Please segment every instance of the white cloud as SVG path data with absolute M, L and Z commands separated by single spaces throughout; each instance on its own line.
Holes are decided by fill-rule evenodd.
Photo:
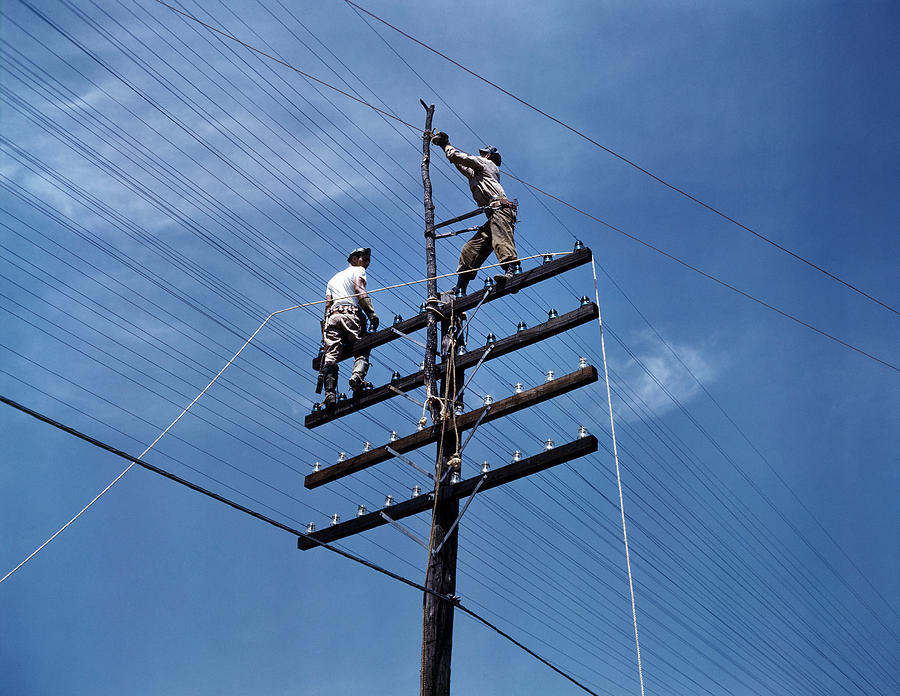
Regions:
M 632 338 L 630 347 L 636 357 L 629 357 L 625 365 L 617 369 L 619 378 L 626 383 L 628 402 L 638 399 L 634 408 L 641 413 L 641 418 L 645 418 L 647 409 L 657 418 L 678 407 L 674 400 L 685 405 L 702 391 L 698 379 L 705 387 L 713 382 L 721 369 L 720 365 L 711 359 L 709 349 L 705 346 L 682 344 L 667 340 L 670 350 L 650 331 L 644 330 Z M 623 418 L 631 421 L 637 417 L 630 409 L 623 407 L 617 409 Z

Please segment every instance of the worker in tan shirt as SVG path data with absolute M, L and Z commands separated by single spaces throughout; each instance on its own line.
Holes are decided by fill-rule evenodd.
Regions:
M 452 146 L 446 133 L 437 130 L 432 137 L 433 144 L 442 148 L 448 158 L 467 179 L 473 198 L 478 205 L 484 208 L 488 219 L 462 248 L 457 269 L 457 284 L 453 290 L 454 294 L 464 294 L 469 283 L 476 275 L 476 271 L 485 261 L 493 249 L 505 273 L 495 277 L 501 283 L 511 279 L 518 258 L 514 239 L 514 232 L 517 216 L 517 202 L 508 199 L 499 181 L 500 152 L 494 147 L 484 147 L 479 150 L 479 156 L 472 156 Z

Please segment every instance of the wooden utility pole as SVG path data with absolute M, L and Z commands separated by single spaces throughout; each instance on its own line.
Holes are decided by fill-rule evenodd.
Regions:
M 341 361 L 357 352 L 372 350 L 415 331 L 426 330 L 424 369 L 409 375 L 395 375 L 389 383 L 365 391 L 324 409 L 317 405 L 305 419 L 306 428 L 315 428 L 423 386 L 433 425 L 422 423 L 417 431 L 403 437 L 392 437 L 390 441 L 324 468 L 317 466 L 303 484 L 311 490 L 395 457 L 405 461 L 434 483 L 431 492 L 421 494 L 417 485 L 410 499 L 394 503 L 390 495 L 381 510 L 369 512 L 361 504 L 355 518 L 340 523 L 336 514 L 331 525 L 315 532 L 311 523 L 305 536 L 298 538 L 298 548 L 305 550 L 317 547 L 317 542 L 332 542 L 390 523 L 428 548 L 424 599 L 421 671 L 421 696 L 450 696 L 453 621 L 456 604 L 456 575 L 460 498 L 470 496 L 466 506 L 479 491 L 494 488 L 597 451 L 598 441 L 581 427 L 577 439 L 554 448 L 550 440 L 546 450 L 461 480 L 462 431 L 476 431 L 480 426 L 598 381 L 597 370 L 583 361 L 577 370 L 554 378 L 551 371 L 544 383 L 524 390 L 519 384 L 515 394 L 466 412 L 462 397 L 466 369 L 477 370 L 486 360 L 493 360 L 597 319 L 599 308 L 585 297 L 578 308 L 561 315 L 552 309 L 546 321 L 529 328 L 521 325 L 515 334 L 497 339 L 491 333 L 485 346 L 458 352 L 456 343 L 467 323 L 463 313 L 500 299 L 591 261 L 591 252 L 578 242 L 570 254 L 544 256 L 543 263 L 525 271 L 500 286 L 485 286 L 484 290 L 442 302 L 437 289 L 436 239 L 456 234 L 435 234 L 437 229 L 482 213 L 482 208 L 435 225 L 430 176 L 430 141 L 434 106 L 421 102 L 426 111 L 421 172 L 424 188 L 427 295 L 424 312 L 405 321 L 398 317 L 393 326 L 360 338 L 355 344 L 342 346 Z M 423 541 L 397 522 L 403 518 L 432 511 L 431 537 Z M 436 442 L 437 450 L 433 475 L 406 458 L 404 454 Z M 313 368 L 318 370 L 320 358 L 314 359 Z
M 430 137 L 432 120 L 434 112 L 434 105 L 427 105 L 420 100 L 426 111 L 425 131 L 423 137 L 423 155 L 421 168 L 424 190 L 425 224 L 426 280 L 427 293 L 426 310 L 432 310 L 436 307 L 438 300 L 436 274 L 436 256 L 434 232 L 434 209 L 429 169 L 430 161 Z M 437 350 L 437 318 L 434 311 L 426 311 L 426 334 L 425 379 L 426 392 L 429 397 L 434 396 L 436 387 L 435 370 L 435 358 Z M 434 403 L 431 407 L 434 416 Z
M 422 174 L 424 189 L 426 232 L 426 259 L 428 286 L 426 356 L 426 390 L 430 398 L 432 419 L 440 431 L 435 467 L 435 500 L 429 544 L 425 587 L 446 596 L 455 596 L 458 530 L 454 525 L 459 512 L 459 498 L 441 500 L 438 494 L 450 459 L 456 451 L 455 435 L 450 425 L 455 416 L 454 394 L 461 384 L 456 376 L 444 371 L 437 394 L 432 390 L 435 382 L 433 371 L 437 349 L 436 313 L 437 303 L 436 260 L 433 209 L 429 166 L 431 127 L 434 105 L 426 106 L 426 120 L 423 142 Z M 426 592 L 423 598 L 423 628 L 421 674 L 421 696 L 449 696 L 454 606 Z M 441 323 L 441 346 L 445 345 L 445 338 L 453 329 L 445 319 Z M 432 369 L 431 380 L 428 375 L 429 365 Z M 443 357 L 442 364 L 446 364 L 447 355 Z

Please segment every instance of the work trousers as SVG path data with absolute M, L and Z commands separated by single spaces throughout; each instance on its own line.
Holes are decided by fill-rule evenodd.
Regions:
M 332 365 L 337 366 L 342 350 L 345 345 L 352 347 L 361 336 L 363 327 L 361 317 L 358 311 L 352 312 L 332 312 L 327 317 L 324 330 L 324 344 L 323 365 Z M 368 351 L 355 355 L 352 374 L 363 380 L 369 367 L 369 354 Z
M 473 236 L 463 247 L 460 254 L 457 273 L 460 279 L 467 283 L 476 277 L 477 272 L 470 270 L 480 268 L 493 250 L 504 270 L 508 267 L 518 258 L 514 238 L 514 230 L 516 222 L 516 209 L 507 207 L 501 207 L 492 211 L 487 222 L 480 227 Z

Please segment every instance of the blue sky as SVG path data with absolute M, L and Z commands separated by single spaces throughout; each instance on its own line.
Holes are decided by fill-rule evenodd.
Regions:
M 729 217 L 889 305 L 867 299 L 341 2 L 188 2 L 182 9 L 299 69 L 419 126 L 425 118 L 418 99 L 436 103 L 435 124 L 463 149 L 497 145 L 506 172 L 605 222 L 606 226 L 505 176 L 506 192 L 519 200 L 519 255 L 568 251 L 581 238 L 595 253 L 620 460 L 647 694 L 889 694 L 898 691 L 898 318 L 899 11 L 894 3 L 718 2 L 376 3 L 364 7 Z M 192 23 L 157 2 L 12 0 L 2 5 L 0 277 L 0 393 L 135 455 L 143 451 L 214 376 L 271 311 L 320 299 L 326 281 L 356 245 L 373 247 L 370 288 L 423 278 L 421 133 Z M 419 678 L 422 597 L 412 589 L 323 550 L 299 552 L 294 537 L 150 473 L 134 468 L 65 532 L 0 585 L 0 692 L 12 694 L 276 694 L 415 693 Z M 477 431 L 463 461 L 470 476 L 483 459 L 502 466 L 516 448 L 534 455 L 547 437 L 567 443 L 583 424 L 601 440 L 599 453 L 476 497 L 461 525 L 458 588 L 462 601 L 599 694 L 640 693 L 605 387 L 600 383 Z M 147 456 L 148 461 L 296 528 L 377 507 L 425 482 L 407 465 L 394 461 L 311 492 L 302 485 L 312 466 L 413 431 L 422 409 L 400 398 L 309 432 L 301 423 L 313 404 L 319 309 L 280 314 L 180 423 Z M 0 575 L 6 575 L 125 469 L 125 462 L 6 407 L 0 410 Z M 584 693 L 490 630 L 461 615 L 455 621 L 453 693 Z M 580 355 L 602 367 L 596 323 L 485 365 L 470 383 L 467 406 L 576 369 Z M 595 289 L 589 266 L 482 308 L 470 326 L 470 346 L 544 321 L 550 308 L 568 312 Z M 425 552 L 392 528 L 346 540 L 345 549 L 418 582 L 424 578 Z M 435 150 L 432 171 L 438 220 L 472 209 L 465 183 Z M 423 356 L 413 343 L 397 341 L 373 354 L 372 381 L 415 372 Z M 417 313 L 424 291 L 415 285 L 374 295 L 381 320 Z M 878 359 L 856 352 L 637 243 L 611 225 Z M 439 270 L 452 272 L 463 237 L 439 243 Z M 429 467 L 434 452 L 422 450 L 413 459 Z M 425 516 L 407 525 L 426 537 Z

